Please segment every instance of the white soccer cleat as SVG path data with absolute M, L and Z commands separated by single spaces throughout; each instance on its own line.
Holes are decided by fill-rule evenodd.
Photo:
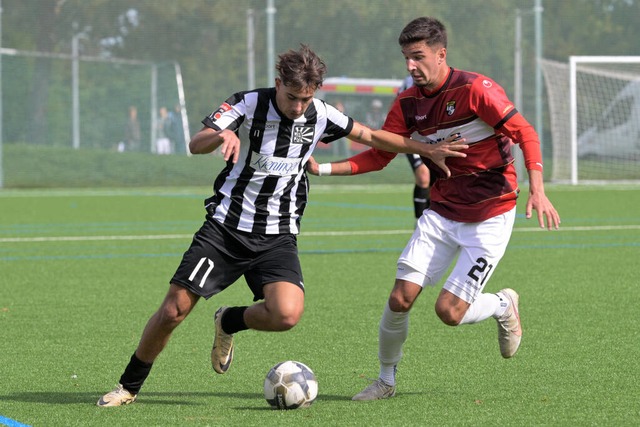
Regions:
M 218 374 L 224 374 L 229 368 L 233 359 L 234 346 L 232 334 L 228 334 L 224 332 L 221 326 L 221 319 L 223 314 L 229 307 L 220 307 L 214 315 L 215 333 L 214 341 L 211 353 L 211 359 L 212 367 Z
M 498 292 L 508 300 L 509 305 L 504 314 L 497 319 L 498 329 L 498 338 L 502 357 L 509 358 L 516 354 L 521 342 L 522 331 L 518 308 L 519 300 L 519 296 L 513 289 L 505 288 Z
M 395 396 L 395 386 L 392 386 L 385 383 L 380 379 L 374 381 L 361 392 L 354 396 L 351 400 L 358 401 L 365 401 L 385 399 Z
M 122 384 L 118 384 L 117 388 L 101 397 L 97 402 L 97 406 L 104 407 L 112 407 L 126 405 L 132 403 L 136 400 L 137 395 L 131 393 L 127 390 L 123 388 Z

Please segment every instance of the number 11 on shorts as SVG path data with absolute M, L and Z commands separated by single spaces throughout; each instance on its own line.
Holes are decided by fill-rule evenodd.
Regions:
M 214 262 L 206 257 L 201 258 L 189 277 L 190 282 L 191 280 L 192 282 L 206 260 L 208 264 L 208 267 L 201 280 L 199 284 L 199 287 L 203 288 L 206 280 L 208 276 L 212 270 L 214 266 Z

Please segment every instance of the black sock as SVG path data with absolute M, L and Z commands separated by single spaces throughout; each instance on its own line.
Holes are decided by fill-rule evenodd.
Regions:
M 422 214 L 422 212 L 430 206 L 430 188 L 422 188 L 415 184 L 413 193 L 414 209 L 415 218 L 419 218 Z
M 137 358 L 134 351 L 134 353 L 131 357 L 130 361 L 120 379 L 120 384 L 131 393 L 137 395 L 149 374 L 153 364 L 144 362 Z
M 243 317 L 244 313 L 248 307 L 246 305 L 241 307 L 231 307 L 225 311 L 221 321 L 222 330 L 228 334 L 233 334 L 237 332 L 249 329 L 245 323 Z

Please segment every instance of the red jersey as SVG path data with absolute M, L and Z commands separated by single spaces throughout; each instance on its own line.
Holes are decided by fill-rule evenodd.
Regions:
M 451 68 L 448 78 L 436 92 L 428 93 L 421 87 L 413 86 L 399 95 L 392 106 L 383 126 L 384 130 L 427 143 L 436 143 L 456 134 L 465 139 L 469 147 L 464 158 L 451 157 L 445 160 L 451 172 L 450 179 L 427 158 L 423 158 L 431 173 L 431 209 L 449 219 L 462 222 L 479 222 L 511 210 L 515 206 L 517 195 L 519 191 L 511 148 L 513 143 L 519 143 L 523 152 L 527 169 L 542 170 L 541 155 L 538 137 L 533 128 L 516 109 L 500 86 L 485 76 Z M 373 149 L 351 159 L 353 173 L 361 173 L 382 168 L 394 158 L 395 154 Z

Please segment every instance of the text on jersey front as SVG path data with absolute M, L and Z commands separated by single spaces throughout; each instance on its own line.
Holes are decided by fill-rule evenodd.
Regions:
M 301 160 L 300 158 L 287 158 L 271 156 L 254 152 L 252 152 L 252 156 L 250 166 L 257 171 L 263 172 L 269 175 L 284 176 L 289 176 L 297 174 Z

